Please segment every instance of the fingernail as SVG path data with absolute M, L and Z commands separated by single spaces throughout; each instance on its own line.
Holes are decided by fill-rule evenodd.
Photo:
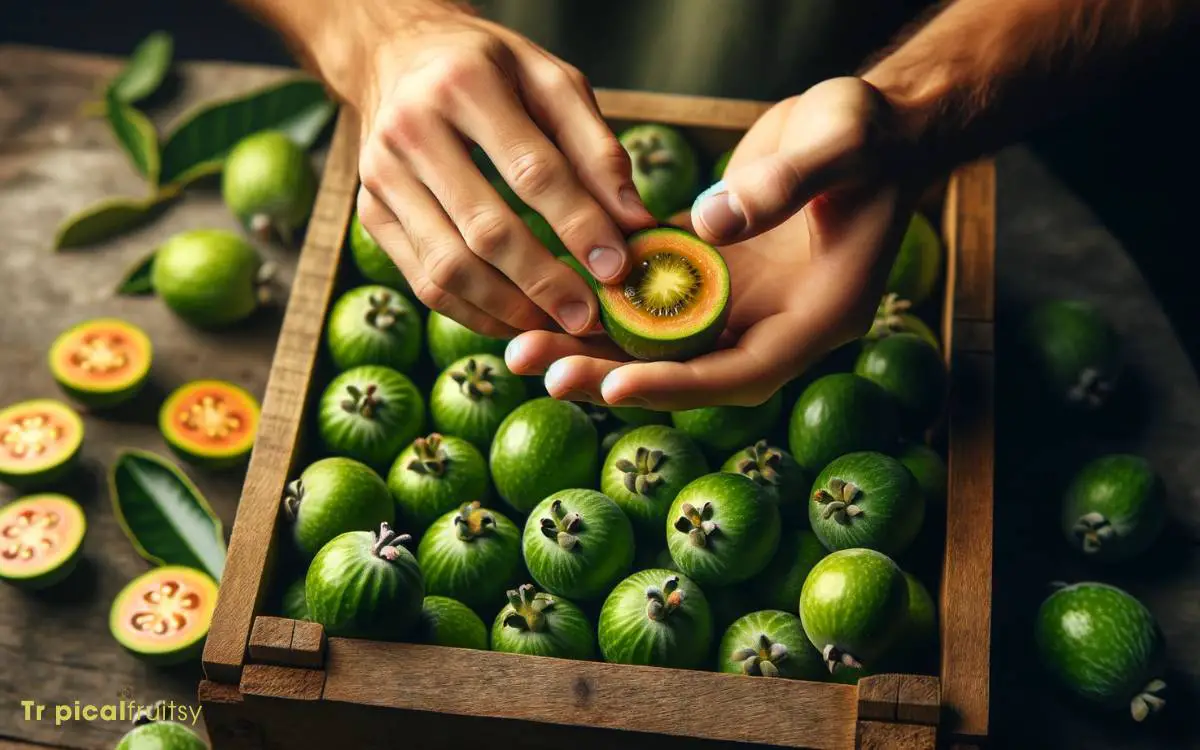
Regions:
M 702 193 L 697 199 L 693 207 L 693 213 L 698 223 L 702 224 L 714 237 L 728 237 L 738 235 L 746 227 L 746 219 L 739 202 L 726 188 L 724 181 L 719 181 Z
M 590 251 L 588 258 L 588 266 L 595 277 L 602 281 L 612 278 L 619 272 L 623 262 L 622 254 L 617 250 L 606 247 L 597 247 Z
M 589 310 L 587 304 L 583 302 L 568 302 L 561 306 L 558 311 L 558 318 L 562 326 L 569 332 L 577 332 L 584 328 L 587 324 L 589 319 Z
M 504 357 L 506 363 L 510 368 L 520 356 L 522 346 L 519 340 L 514 338 L 507 344 Z
M 556 388 L 562 384 L 567 375 L 567 367 L 560 359 L 551 364 L 544 377 L 544 386 L 549 393 L 553 394 Z

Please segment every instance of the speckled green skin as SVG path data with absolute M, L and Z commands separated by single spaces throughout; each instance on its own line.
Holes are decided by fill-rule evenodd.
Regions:
M 284 507 L 291 522 L 291 534 L 297 549 L 305 560 L 311 560 L 325 544 L 347 531 L 376 531 L 383 522 L 391 524 L 395 521 L 395 508 L 384 481 L 373 469 L 358 461 L 342 457 L 331 457 L 316 461 L 305 469 L 298 478 L 299 484 L 289 485 Z M 298 497 L 300 502 L 293 504 L 292 497 Z
M 1154 679 L 1164 677 L 1164 644 L 1161 632 L 1152 614 L 1136 599 L 1123 590 L 1102 583 L 1084 582 L 1065 587 L 1045 599 L 1038 612 L 1035 633 L 1037 647 L 1043 667 L 1059 685 L 1088 702 L 1116 710 L 1129 710 L 1131 701 Z
M 443 370 L 462 358 L 477 354 L 490 354 L 503 358 L 508 340 L 484 336 L 435 311 L 431 311 L 427 321 L 426 340 L 432 360 L 438 368 Z
M 721 471 L 746 475 L 758 483 L 772 500 L 778 505 L 784 526 L 789 528 L 808 527 L 807 506 L 807 496 L 812 484 L 812 476 L 801 467 L 787 451 L 761 441 L 731 455 L 721 467 Z
M 876 452 L 856 452 L 836 458 L 820 473 L 814 483 L 808 506 L 809 519 L 813 532 L 830 551 L 861 547 L 877 550 L 893 557 L 903 553 L 912 543 L 920 529 L 925 517 L 925 498 L 911 472 L 895 458 Z M 834 513 L 826 517 L 831 503 L 817 501 L 818 490 L 824 490 L 835 503 L 845 496 L 832 485 L 838 480 L 857 487 L 858 493 L 851 503 L 862 511 L 855 516 Z
M 709 465 L 698 445 L 678 429 L 662 425 L 649 425 L 635 428 L 617 440 L 606 457 L 600 475 L 601 491 L 616 502 L 630 519 L 640 537 L 663 543 L 662 531 L 667 512 L 679 491 L 690 482 L 709 472 Z M 626 484 L 626 473 L 617 464 L 626 460 L 636 465 L 638 449 L 663 452 L 663 460 L 655 471 L 659 480 L 644 493 L 630 490 Z
M 250 316 L 258 306 L 257 277 L 262 261 L 257 250 L 237 234 L 223 230 L 205 229 L 187 231 L 173 236 L 163 243 L 156 252 L 152 270 L 152 282 L 155 293 L 173 312 L 186 322 L 199 328 L 217 328 L 231 325 Z
M 876 551 L 864 549 L 849 549 L 831 553 L 815 565 L 803 586 L 799 606 L 800 617 L 809 640 L 821 654 L 830 643 L 839 651 L 850 654 L 868 670 L 876 660 L 885 656 L 903 632 L 908 609 L 908 585 L 902 572 L 890 558 Z M 838 665 L 835 672 L 854 668 Z
M 442 596 L 426 596 L 423 602 L 422 610 L 415 634 L 414 640 L 424 644 L 481 650 L 487 650 L 489 646 L 489 636 L 487 627 L 477 614 L 464 604 L 456 600 Z
M 162 722 L 152 722 L 136 726 L 123 736 L 116 746 L 114 750 L 208 750 L 207 744 L 187 726 L 174 722 L 166 721 Z
M 482 451 L 488 451 L 496 431 L 507 416 L 527 399 L 528 394 L 524 379 L 510 372 L 501 357 L 489 354 L 478 354 L 465 357 L 453 363 L 440 374 L 434 384 L 430 396 L 430 410 L 434 428 L 444 434 L 454 435 L 469 441 Z M 468 364 L 473 361 L 477 369 L 485 366 L 491 370 L 485 378 L 493 390 L 486 394 L 472 390 L 467 382 L 459 383 L 454 377 L 466 378 Z
M 895 456 L 915 477 L 925 499 L 927 512 L 934 507 L 944 508 L 947 500 L 948 486 L 948 473 L 946 463 L 938 452 L 926 445 L 919 443 L 909 443 Z
M 892 335 L 904 333 L 915 334 L 925 341 L 936 350 L 940 351 L 940 344 L 937 334 L 919 317 L 910 313 L 901 313 L 891 317 L 895 320 L 891 323 L 887 322 L 889 318 L 877 315 L 875 322 L 869 332 L 863 339 L 864 343 L 876 341 Z
M 1164 485 L 1152 466 L 1144 458 L 1126 454 L 1113 454 L 1098 458 L 1085 465 L 1074 477 L 1064 497 L 1061 520 L 1062 530 L 1069 543 L 1089 558 L 1107 561 L 1124 561 L 1142 554 L 1159 538 L 1166 521 Z M 1081 526 L 1101 532 L 1086 544 L 1088 533 Z
M 570 255 L 570 251 L 565 246 L 545 218 L 530 209 L 520 214 L 523 221 L 537 240 L 549 251 L 556 256 L 563 256 Z
M 592 422 L 583 410 L 573 403 L 545 397 L 525 402 L 507 416 L 498 429 L 490 450 L 490 467 L 496 489 L 506 502 L 522 514 L 528 513 L 539 502 L 556 491 L 571 488 L 592 488 L 597 485 L 599 436 Z
M 604 602 L 598 624 L 599 647 L 605 661 L 616 663 L 695 669 L 711 662 L 710 650 L 714 637 L 710 606 L 702 590 L 690 578 L 670 570 L 652 568 L 631 575 L 616 586 Z M 672 576 L 677 577 L 683 597 L 680 607 L 660 621 L 651 620 L 647 615 L 647 589 L 651 587 L 662 589 L 665 581 Z
M 899 429 L 896 407 L 887 392 L 871 381 L 851 373 L 833 373 L 817 379 L 804 390 L 792 411 L 789 426 L 789 444 L 792 455 L 800 465 L 813 474 L 820 472 L 827 464 L 839 456 L 858 451 L 890 452 L 896 446 Z
M 318 411 L 318 429 L 323 444 L 328 453 L 354 458 L 381 472 L 386 472 L 399 452 L 423 431 L 425 419 L 424 400 L 412 381 L 402 373 L 382 366 L 369 365 L 351 369 L 334 378 L 321 396 Z M 365 393 L 370 386 L 376 387 L 375 395 L 382 404 L 370 417 L 345 408 L 346 401 L 352 398 L 348 390 L 350 385 Z
M 779 419 L 783 408 L 782 392 L 778 391 L 763 403 L 752 407 L 725 406 L 705 407 L 671 413 L 672 422 L 675 426 L 708 450 L 722 456 L 767 437 Z
M 629 573 L 634 557 L 634 534 L 632 524 L 616 503 L 604 494 L 594 490 L 567 489 L 550 495 L 533 509 L 523 530 L 522 547 L 525 564 L 530 574 L 540 587 L 549 593 L 581 601 L 594 599 L 607 593 L 615 583 Z M 561 525 L 552 509 L 557 501 L 564 516 L 578 515 L 581 520 L 578 530 L 570 533 L 577 541 L 568 549 L 542 531 L 542 525 L 549 520 L 559 534 Z
M 729 315 L 728 294 L 719 301 L 722 310 L 706 325 L 686 335 L 673 335 L 669 338 L 638 333 L 628 328 L 622 320 L 620 309 L 611 309 L 605 296 L 600 297 L 600 318 L 604 329 L 612 341 L 625 353 L 636 359 L 646 361 L 686 361 L 712 351 L 721 334 L 725 330 Z
M 759 666 L 750 667 L 745 660 L 733 658 L 739 650 L 751 649 L 758 653 L 759 658 L 767 657 L 778 671 L 777 678 L 821 681 L 827 674 L 822 658 L 808 640 L 799 617 L 787 611 L 764 610 L 749 613 L 734 621 L 724 633 L 718 649 L 717 670 L 725 673 L 764 676 Z M 775 644 L 781 645 L 787 650 L 781 658 L 770 659 L 770 647 Z
M 679 492 L 667 513 L 666 528 L 668 547 L 672 558 L 683 573 L 702 585 L 729 585 L 744 581 L 762 572 L 777 551 L 781 529 L 779 510 L 760 486 L 745 476 L 727 473 L 712 473 L 694 480 Z M 716 531 L 708 535 L 703 547 L 694 543 L 690 534 L 677 528 L 675 524 L 684 516 L 683 505 L 689 504 L 699 511 L 707 503 L 711 503 L 711 521 L 716 524 Z
M 931 426 L 940 414 L 946 397 L 947 375 L 940 354 L 921 337 L 913 333 L 898 333 L 884 338 L 865 347 L 855 366 L 855 374 L 874 382 L 889 394 L 897 404 L 902 425 L 909 434 L 916 434 Z
M 672 127 L 656 124 L 641 124 L 628 128 L 619 135 L 619 140 L 629 153 L 633 164 L 632 174 L 635 187 L 646 207 L 657 220 L 665 221 L 673 214 L 689 205 L 698 192 L 699 168 L 696 152 L 679 131 Z M 657 138 L 661 144 L 660 149 L 671 157 L 671 163 L 654 169 L 639 159 L 640 144 L 652 138 Z
M 471 608 L 487 621 L 504 605 L 504 590 L 517 584 L 523 575 L 520 536 L 520 529 L 500 512 L 484 509 L 493 517 L 495 525 L 478 536 L 465 540 L 458 538 L 453 518 L 461 511 L 451 511 L 434 522 L 422 537 L 417 552 L 417 557 L 425 577 L 427 593 L 456 599 Z
M 404 547 L 397 547 L 398 558 L 390 561 L 372 553 L 377 534 L 367 531 L 355 531 L 340 535 L 323 547 L 312 561 L 306 575 L 305 594 L 311 620 L 322 625 L 327 635 L 392 641 L 407 639 L 418 620 L 425 594 L 422 572 L 415 557 Z
M 1116 386 L 1123 368 L 1120 342 L 1114 329 L 1098 308 L 1088 303 L 1075 300 L 1060 300 L 1040 304 L 1029 312 L 1021 332 L 1023 348 L 1035 375 L 1053 399 L 1067 406 L 1087 410 L 1097 408 L 1105 404 Z
M 387 487 L 397 507 L 401 526 L 417 536 L 440 517 L 474 500 L 486 501 L 488 497 L 488 471 L 486 461 L 477 448 L 461 438 L 445 435 L 438 438 L 439 452 L 444 454 L 442 474 L 423 469 L 415 445 L 411 444 L 402 451 L 393 464 L 387 476 Z
M 917 305 L 924 303 L 931 295 L 940 273 L 944 253 L 941 241 L 935 229 L 923 215 L 914 213 L 886 282 L 886 291 L 895 293 Z
M 386 286 L 405 293 L 411 293 L 410 287 L 402 273 L 388 255 L 364 228 L 356 212 L 352 217 L 349 233 L 349 243 L 353 261 L 360 274 L 368 281 Z
M 398 291 L 382 285 L 368 285 L 352 289 L 341 296 L 331 308 L 325 330 L 326 348 L 335 367 L 340 371 L 363 365 L 382 365 L 407 373 L 414 367 L 420 355 L 423 332 L 423 325 L 416 307 Z M 386 309 L 386 314 L 381 316 L 373 313 Z
M 596 651 L 596 637 L 591 624 L 584 613 L 574 604 L 562 597 L 539 592 L 535 598 L 552 602 L 542 613 L 544 620 L 540 630 L 520 629 L 505 624 L 506 617 L 515 611 L 511 605 L 506 605 L 495 618 L 491 632 L 491 647 L 493 651 L 569 659 L 589 660 L 594 658 Z
M 235 145 L 226 158 L 222 170 L 222 195 L 226 204 L 246 227 L 251 228 L 258 215 L 269 220 L 282 237 L 290 239 L 297 230 L 306 223 L 312 211 L 318 187 L 318 180 L 309 155 L 284 133 L 277 131 L 263 131 L 246 137 Z
M 280 610 L 281 617 L 297 620 L 309 620 L 305 589 L 306 583 L 306 577 L 302 575 L 292 581 L 285 589 L 281 597 Z
M 782 532 L 777 552 L 763 571 L 748 583 L 755 606 L 770 609 L 776 609 L 792 612 L 797 610 L 803 585 L 813 567 L 829 553 L 814 533 L 809 529 L 799 530 L 792 529 Z
M 927 657 L 934 653 L 938 640 L 936 606 L 929 592 L 921 581 L 906 571 L 905 576 L 908 592 L 908 611 L 902 631 L 882 666 L 888 671 L 918 671 L 925 667 Z

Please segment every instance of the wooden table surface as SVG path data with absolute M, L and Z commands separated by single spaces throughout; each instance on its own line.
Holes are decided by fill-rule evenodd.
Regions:
M 1200 489 L 1200 394 L 1194 374 L 1158 306 L 1119 244 L 1022 148 L 999 155 L 999 429 L 993 725 L 997 746 L 1029 748 L 1200 748 L 1196 735 L 1184 730 L 1200 683 Z M 279 323 L 279 311 L 267 310 L 236 331 L 204 335 L 180 323 L 153 298 L 122 299 L 111 292 L 126 267 L 167 236 L 190 228 L 237 226 L 213 190 L 195 191 L 146 228 L 94 248 L 57 253 L 49 251 L 55 228 L 65 216 L 105 196 L 142 195 L 145 189 L 101 121 L 82 119 L 77 110 L 120 65 L 106 58 L 17 47 L 0 47 L 0 288 L 4 296 L 0 332 L 0 404 L 58 393 L 43 361 L 51 339 L 72 322 L 100 315 L 124 316 L 147 329 L 156 347 L 152 386 L 132 407 L 102 418 L 86 415 L 85 468 L 69 489 L 89 514 L 89 529 L 81 570 L 53 595 L 29 595 L 0 587 L 0 750 L 26 742 L 74 748 L 110 748 L 126 728 L 117 722 L 72 720 L 55 727 L 53 705 L 107 705 L 126 697 L 146 703 L 165 698 L 194 708 L 199 665 L 166 670 L 146 666 L 121 650 L 107 632 L 108 606 L 122 585 L 149 567 L 133 550 L 115 523 L 104 481 L 106 467 L 121 446 L 167 453 L 154 421 L 162 394 L 189 379 L 212 377 L 233 380 L 261 397 Z M 1170 645 L 1172 709 L 1154 729 L 1103 721 L 1043 690 L 1030 645 L 1030 621 L 1050 579 L 1113 581 L 1139 595 L 1158 616 Z M 1004 332 L 1028 302 L 1058 296 L 1088 297 L 1106 306 L 1129 347 L 1135 367 L 1116 416 L 1073 431 L 1022 412 L 1020 395 L 1007 386 Z M 1088 570 L 1067 554 L 1058 535 L 1056 475 L 1100 449 L 1141 452 L 1160 468 L 1171 492 L 1172 533 L 1144 562 L 1118 571 Z M 219 63 L 185 65 L 171 94 L 148 112 L 163 127 L 196 102 L 236 94 L 287 74 L 281 70 Z M 188 469 L 228 527 L 232 523 L 242 474 L 212 475 Z M 263 248 L 289 280 L 296 256 L 284 248 Z M 48 705 L 45 721 L 25 721 L 22 700 Z M 0 502 L 15 496 L 0 488 Z

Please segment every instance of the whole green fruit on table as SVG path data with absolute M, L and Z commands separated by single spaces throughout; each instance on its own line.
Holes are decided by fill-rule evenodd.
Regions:
M 550 594 L 581 600 L 593 599 L 607 593 L 617 581 L 628 574 L 634 555 L 634 534 L 632 524 L 616 503 L 599 491 L 582 489 L 568 489 L 553 493 L 533 509 L 524 527 L 522 547 L 525 563 L 533 579 Z
M 888 393 L 871 381 L 852 373 L 833 373 L 818 378 L 806 387 L 794 406 L 789 422 L 789 442 L 792 455 L 799 464 L 814 475 L 838 457 L 849 453 L 864 451 L 890 452 L 896 445 L 899 433 L 899 421 L 896 407 Z
M 686 576 L 666 569 L 651 568 L 633 574 L 619 583 L 607 597 L 601 610 L 598 627 L 599 647 L 605 661 L 615 663 L 696 669 L 709 661 L 713 637 L 712 617 L 707 599 L 701 589 Z
M 544 498 L 559 490 L 571 488 L 593 488 L 597 481 L 599 438 L 593 423 L 580 407 L 570 402 L 545 397 L 524 402 L 508 415 L 498 428 L 490 450 L 490 469 L 497 492 L 508 504 L 524 515 Z
M 380 284 L 405 293 L 412 293 L 409 284 L 391 258 L 365 229 L 356 211 L 351 220 L 349 232 L 349 243 L 354 264 L 365 280 L 376 284 Z
M 174 235 L 161 245 L 156 252 L 152 268 L 152 287 L 168 308 L 186 322 L 199 328 L 215 328 L 228 326 L 248 318 L 259 306 L 259 284 L 265 280 L 261 273 L 265 267 L 257 250 L 236 234 L 223 230 L 191 230 Z
M 826 466 L 815 480 L 808 508 L 811 528 L 830 551 L 860 547 L 874 549 L 894 557 L 908 549 L 920 530 L 925 514 L 925 498 L 911 472 L 895 458 L 877 452 L 856 452 L 839 457 Z
M 364 365 L 346 371 L 335 377 L 327 386 L 320 399 L 317 416 L 319 436 L 326 450 L 332 454 L 354 458 L 381 472 L 387 471 L 400 451 L 417 437 L 424 427 L 425 407 L 421 393 L 407 376 L 393 369 L 377 365 Z
M 754 443 L 770 434 L 782 413 L 782 392 L 778 391 L 760 405 L 750 407 L 728 406 L 703 407 L 671 413 L 673 425 L 720 458 L 730 452 Z
M 730 456 L 722 466 L 721 471 L 742 474 L 757 482 L 779 507 L 782 521 L 786 527 L 802 527 L 808 525 L 807 512 L 807 495 L 813 480 L 787 451 L 771 445 L 764 439 Z
M 1164 484 L 1152 466 L 1144 458 L 1126 454 L 1113 454 L 1097 458 L 1087 464 L 1076 474 L 1066 492 L 1062 509 L 1062 529 L 1069 543 L 1090 558 L 1108 561 L 1128 560 L 1144 552 L 1159 538 L 1166 521 Z
M 467 605 L 486 619 L 490 619 L 503 604 L 502 592 L 515 585 L 522 574 L 520 530 L 503 514 L 483 507 L 476 500 L 448 513 L 435 521 L 423 535 L 417 551 L 417 558 L 424 575 L 428 594 L 453 598 Z
M 666 529 L 668 548 L 676 565 L 683 573 L 702 585 L 730 585 L 749 579 L 763 570 L 777 550 L 781 531 L 779 511 L 760 486 L 742 474 L 712 473 L 694 480 L 679 492 L 668 511 Z
M 476 332 L 452 319 L 435 311 L 430 311 L 427 321 L 426 339 L 432 361 L 440 369 L 445 369 L 462 358 L 478 354 L 489 354 L 503 358 L 509 340 L 485 336 Z
M 938 351 L 924 339 L 915 333 L 896 333 L 866 346 L 856 363 L 854 373 L 877 384 L 893 398 L 898 407 L 901 422 L 908 433 L 918 433 L 933 425 L 941 412 L 947 394 L 947 376 L 945 366 Z
M 489 354 L 474 354 L 455 361 L 439 375 L 433 386 L 430 397 L 430 411 L 435 430 L 468 440 L 483 452 L 488 451 L 495 433 L 504 419 L 527 398 L 527 389 L 523 378 L 510 372 L 502 358 Z
M 1084 410 L 1096 409 L 1107 403 L 1124 369 L 1120 344 L 1116 333 L 1109 322 L 1095 305 L 1078 300 L 1057 300 L 1040 304 L 1029 311 L 1021 331 L 1021 340 L 1034 374 L 1053 399 L 1066 405 Z
M 318 182 L 309 154 L 283 132 L 268 130 L 247 136 L 237 143 L 225 158 L 222 171 L 222 195 L 226 204 L 247 229 L 259 236 L 269 238 L 273 232 L 285 240 L 290 240 L 298 229 L 306 223 L 312 211 L 317 192 Z
M 352 531 L 370 531 L 378 528 L 381 523 L 394 523 L 395 509 L 385 481 L 372 469 L 359 461 L 341 457 L 330 457 L 317 461 L 305 468 L 298 478 L 287 485 L 284 497 L 284 508 L 296 548 L 305 560 L 310 560 L 330 541 L 341 534 Z

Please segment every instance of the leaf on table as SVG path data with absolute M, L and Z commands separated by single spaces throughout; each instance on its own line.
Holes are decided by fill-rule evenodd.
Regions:
M 160 159 L 158 139 L 155 127 L 143 113 L 131 106 L 120 101 L 110 92 L 106 97 L 106 116 L 114 135 L 132 162 L 136 170 L 153 184 L 157 183 L 160 166 Z
M 60 250 L 86 246 L 106 240 L 145 224 L 158 215 L 180 192 L 175 189 L 161 191 L 148 198 L 134 198 L 122 197 L 105 199 L 68 218 L 59 228 L 54 241 L 54 250 Z
M 133 296 L 153 294 L 152 276 L 153 264 L 157 251 L 152 251 L 128 269 L 116 288 L 116 294 L 123 296 Z
M 117 457 L 111 469 L 109 480 L 111 498 L 118 522 L 138 553 L 149 561 L 161 565 L 180 565 L 202 570 L 219 580 L 223 571 L 226 549 L 221 523 L 199 490 L 174 464 L 152 453 L 126 448 Z
M 119 101 L 126 104 L 132 104 L 148 97 L 156 91 L 164 79 L 171 65 L 174 49 L 172 36 L 164 31 L 156 31 L 144 38 L 134 50 L 122 71 L 113 79 L 108 88 L 109 92 Z
M 337 109 L 318 82 L 306 78 L 291 80 L 260 89 L 238 98 L 207 104 L 185 117 L 167 137 L 161 151 L 160 184 L 182 186 L 199 177 L 219 172 L 228 153 L 240 140 L 254 133 L 266 130 L 282 131 L 303 148 L 310 148 Z

